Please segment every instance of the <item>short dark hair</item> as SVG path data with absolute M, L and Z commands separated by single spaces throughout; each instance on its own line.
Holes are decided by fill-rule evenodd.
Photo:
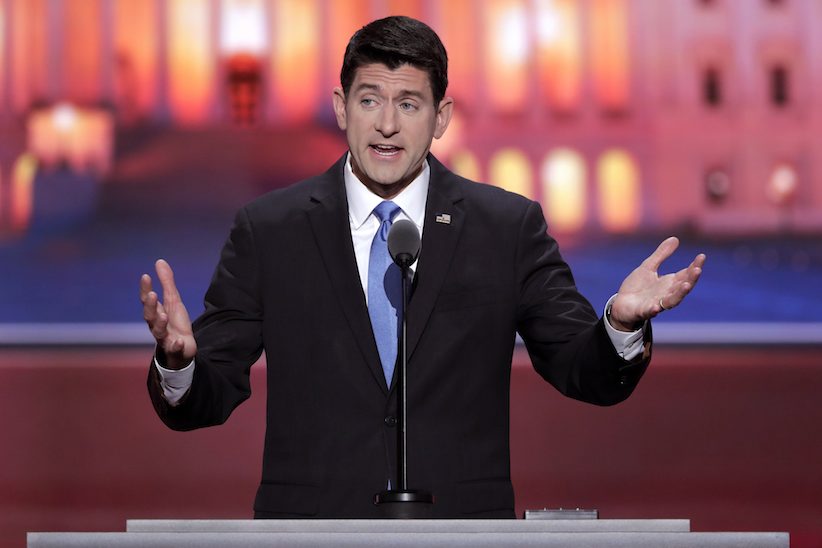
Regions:
M 340 77 L 343 92 L 347 95 L 353 82 L 357 68 L 366 64 L 381 63 L 392 69 L 408 64 L 424 71 L 428 74 L 435 106 L 443 99 L 448 84 L 447 75 L 447 52 L 437 34 L 425 23 L 406 16 L 390 16 L 370 23 L 361 28 L 351 37 L 345 52 Z

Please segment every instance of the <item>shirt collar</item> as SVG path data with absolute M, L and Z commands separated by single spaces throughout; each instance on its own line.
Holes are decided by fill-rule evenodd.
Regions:
M 385 199 L 371 192 L 354 174 L 351 165 L 351 156 L 349 152 L 345 163 L 344 176 L 345 187 L 348 203 L 349 216 L 352 228 L 357 229 L 363 225 L 376 206 Z M 424 216 L 425 205 L 430 178 L 430 168 L 426 159 L 420 174 L 405 188 L 391 200 L 400 207 L 403 213 L 421 230 Z

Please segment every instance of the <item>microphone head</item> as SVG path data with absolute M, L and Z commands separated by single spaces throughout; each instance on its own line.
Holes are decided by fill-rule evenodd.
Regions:
M 406 268 L 415 262 L 419 253 L 421 244 L 420 234 L 414 223 L 406 219 L 402 219 L 392 223 L 387 239 L 387 244 L 390 255 L 396 264 L 402 268 Z

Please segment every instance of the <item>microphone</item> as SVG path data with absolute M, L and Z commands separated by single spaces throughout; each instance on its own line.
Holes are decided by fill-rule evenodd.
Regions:
M 407 427 L 408 423 L 407 392 L 408 381 L 407 376 L 408 353 L 407 338 L 407 314 L 409 299 L 409 277 L 410 267 L 416 260 L 420 252 L 421 242 L 419 231 L 413 222 L 404 219 L 394 222 L 389 230 L 387 241 L 388 250 L 393 260 L 401 269 L 403 302 L 400 326 L 398 356 L 397 409 L 398 413 L 397 432 L 397 452 L 398 480 L 394 488 L 375 495 L 374 502 L 380 508 L 380 512 L 384 517 L 408 519 L 430 517 L 434 500 L 433 495 L 426 491 L 408 488 Z
M 409 220 L 403 219 L 392 223 L 387 239 L 387 244 L 390 255 L 396 264 L 403 270 L 409 267 L 415 262 L 419 253 L 421 244 L 420 234 L 414 223 Z

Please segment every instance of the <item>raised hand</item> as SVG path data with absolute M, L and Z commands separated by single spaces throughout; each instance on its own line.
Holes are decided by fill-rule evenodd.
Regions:
M 673 254 L 679 245 L 679 240 L 675 237 L 670 237 L 662 242 L 656 250 L 647 258 L 624 280 L 612 305 L 610 320 L 615 328 L 630 331 L 635 329 L 636 325 L 656 316 L 665 310 L 670 310 L 679 304 L 693 288 L 700 276 L 706 259 L 704 254 L 698 254 L 689 266 L 677 272 L 660 276 L 658 270 L 662 263 Z
M 159 259 L 155 264 L 156 272 L 162 286 L 164 303 L 160 301 L 157 293 L 153 290 L 151 277 L 147 274 L 142 275 L 140 281 L 140 297 L 143 304 L 143 315 L 146 322 L 159 347 L 165 354 L 166 363 L 161 365 L 170 369 L 181 369 L 189 364 L 196 354 L 196 342 L 193 336 L 192 325 L 187 311 L 181 299 L 175 284 L 173 272 L 169 264 L 165 260 Z

